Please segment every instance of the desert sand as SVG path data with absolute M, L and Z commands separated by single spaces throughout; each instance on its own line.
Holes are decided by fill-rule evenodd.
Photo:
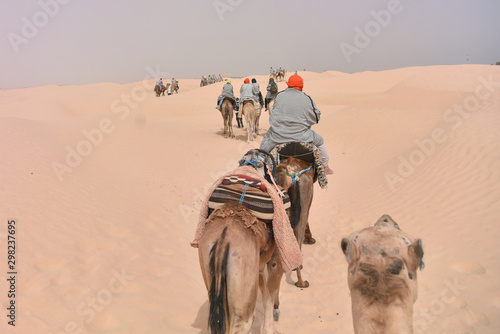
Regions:
M 258 146 L 269 125 L 267 112 L 262 114 L 258 140 L 247 145 L 245 129 L 235 128 L 236 139 L 227 139 L 222 135 L 223 121 L 215 106 L 223 82 L 200 88 L 198 80 L 180 79 L 180 94 L 157 98 L 153 92 L 155 77 L 149 80 L 123 85 L 108 83 L 78 86 L 47 86 L 32 88 L 0 90 L 0 209 L 1 215 L 0 240 L 1 276 L 9 278 L 7 263 L 8 221 L 16 221 L 15 298 L 8 297 L 11 282 L 0 280 L 0 333 L 98 333 L 102 334 L 207 333 L 208 302 L 196 250 L 188 245 L 194 235 L 200 205 L 206 191 L 218 176 L 235 168 L 243 153 Z M 348 74 L 334 71 L 298 73 L 304 78 L 304 91 L 312 97 L 322 113 L 320 122 L 312 128 L 325 137 L 334 173 L 325 191 L 316 184 L 310 222 L 316 245 L 304 245 L 304 277 L 312 285 L 305 290 L 294 287 L 295 273 L 284 277 L 281 292 L 281 317 L 275 328 L 281 333 L 353 333 L 346 261 L 339 246 L 343 236 L 374 223 L 383 214 L 390 214 L 407 233 L 423 239 L 425 269 L 419 273 L 419 297 L 414 306 L 414 333 L 486 334 L 500 332 L 500 90 L 500 66 L 462 65 L 405 68 L 387 71 Z M 252 333 L 258 333 L 262 318 L 262 306 L 258 306 Z M 15 305 L 15 327 L 8 324 L 11 300 Z M 255 76 L 265 94 L 267 76 Z M 237 95 L 243 79 L 231 79 Z M 285 82 L 279 82 L 280 91 L 286 87 Z

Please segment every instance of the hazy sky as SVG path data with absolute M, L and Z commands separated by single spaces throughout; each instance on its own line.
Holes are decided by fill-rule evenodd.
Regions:
M 0 89 L 55 84 L 83 84 L 101 82 L 127 83 L 153 77 L 148 68 L 158 70 L 163 77 L 199 78 L 203 75 L 225 73 L 230 76 L 239 76 L 268 73 L 270 66 L 285 68 L 290 71 L 307 69 L 312 71 L 335 70 L 346 72 L 389 69 L 412 66 L 454 64 L 470 63 L 493 64 L 500 60 L 500 0 L 494 0 L 258 0 L 120 0 L 30 0 L 14 1 L 0 0 L 0 32 L 1 36 Z

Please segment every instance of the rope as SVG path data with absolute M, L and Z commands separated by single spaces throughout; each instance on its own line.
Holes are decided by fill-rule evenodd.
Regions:
M 290 174 L 284 172 L 280 172 L 280 173 L 291 177 L 292 181 L 292 185 L 296 182 L 300 181 L 299 180 L 299 176 L 306 172 L 314 166 L 312 165 L 305 169 L 303 170 L 298 173 Z
M 244 188 L 242 192 L 242 194 L 239 201 L 239 204 L 242 204 L 244 200 L 244 198 L 246 194 L 247 189 L 249 186 L 249 184 L 245 184 Z
M 269 234 L 268 241 L 267 239 L 266 247 L 270 242 L 271 238 L 273 234 L 273 230 L 271 227 Z M 263 255 L 261 254 L 263 253 L 265 249 L 263 249 L 260 253 L 259 255 Z
M 275 179 L 268 170 L 267 172 L 270 177 L 270 178 L 280 197 L 283 198 L 284 196 L 282 192 L 276 184 L 275 181 Z

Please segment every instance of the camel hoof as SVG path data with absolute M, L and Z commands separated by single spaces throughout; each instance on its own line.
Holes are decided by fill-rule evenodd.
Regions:
M 316 240 L 313 238 L 312 237 L 304 239 L 303 244 L 307 244 L 311 245 L 316 243 Z
M 280 314 L 280 310 L 278 309 L 274 309 L 273 311 L 273 315 L 274 321 L 278 321 L 279 319 Z
M 308 288 L 309 286 L 309 285 L 308 281 L 304 280 L 306 281 L 303 281 L 303 285 L 300 285 L 299 282 L 296 282 L 295 285 L 296 287 L 301 288 Z

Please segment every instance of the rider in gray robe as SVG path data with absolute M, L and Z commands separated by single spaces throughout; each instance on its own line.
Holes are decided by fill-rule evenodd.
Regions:
M 329 158 L 325 143 L 322 137 L 311 129 L 311 126 L 319 122 L 321 114 L 312 99 L 302 91 L 303 83 L 301 76 L 291 76 L 287 84 L 290 87 L 277 94 L 273 110 L 269 118 L 270 127 L 261 143 L 260 148 L 269 152 L 277 145 L 292 142 L 299 142 L 312 143 L 319 149 L 326 174 L 331 174 L 334 172 L 328 167 Z
M 234 96 L 233 87 L 230 80 L 228 80 L 224 86 L 222 91 L 217 100 L 217 105 L 218 103 L 217 109 L 219 109 L 220 110 L 222 103 L 225 97 L 228 97 L 232 99 L 233 108 L 236 110 L 236 97 Z

